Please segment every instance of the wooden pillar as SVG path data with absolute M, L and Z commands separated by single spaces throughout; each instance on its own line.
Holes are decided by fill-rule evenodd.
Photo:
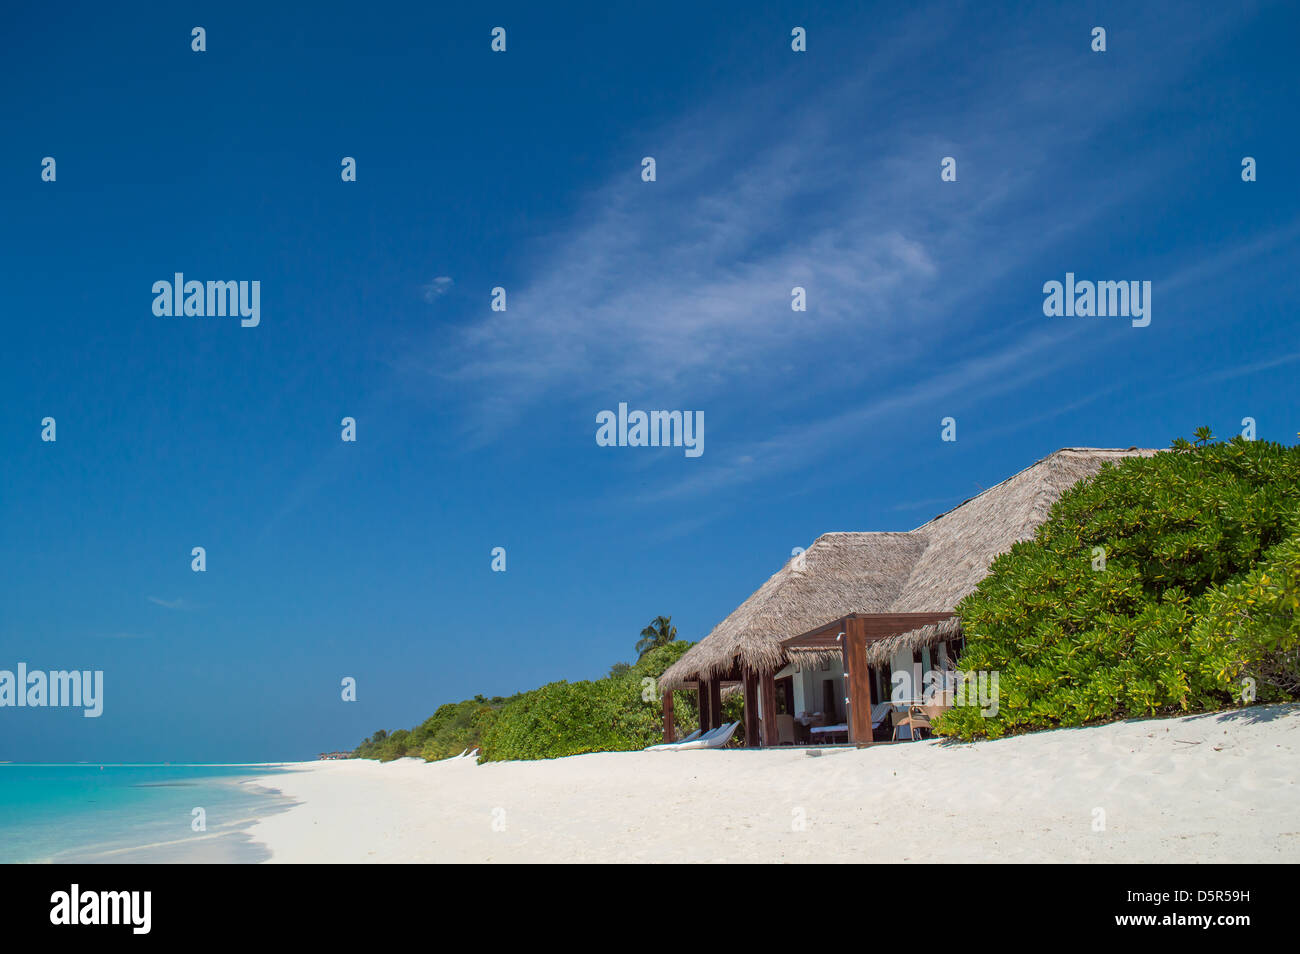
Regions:
M 744 719 L 745 743 L 747 747 L 761 747 L 758 711 L 758 697 L 757 676 L 751 671 L 744 671 L 743 677 Z
M 723 725 L 725 720 L 723 714 L 721 696 L 721 679 L 712 679 L 709 684 L 710 692 L 710 711 L 712 722 L 712 727 L 717 728 Z
M 709 710 L 710 693 L 708 684 L 703 678 L 699 678 L 697 684 L 698 688 L 697 692 L 700 726 L 701 732 L 706 732 L 713 728 Z
M 845 679 L 845 691 L 847 698 L 848 741 L 861 746 L 871 744 L 873 740 L 871 713 L 873 708 L 870 673 L 866 656 L 866 620 L 850 618 L 844 622 L 845 629 L 841 642 Z
M 675 743 L 675 730 L 674 713 L 673 692 L 670 688 L 663 691 L 663 714 L 664 724 L 663 743 Z
M 762 703 L 762 729 L 763 745 L 772 747 L 779 745 L 779 732 L 776 722 L 776 693 L 774 675 L 774 670 L 764 670 L 759 677 L 759 684 Z

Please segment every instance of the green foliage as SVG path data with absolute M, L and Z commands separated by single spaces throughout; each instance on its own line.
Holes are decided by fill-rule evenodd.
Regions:
M 430 761 L 451 757 L 479 745 L 482 734 L 509 700 L 499 697 L 488 699 L 480 695 L 465 701 L 443 705 L 426 721 L 412 730 L 398 730 L 386 735 L 382 729 L 360 745 L 354 753 L 354 757 L 379 759 L 385 761 L 408 756 L 420 757 Z
M 685 641 L 676 641 L 650 650 L 629 670 L 600 680 L 577 682 L 554 682 L 518 696 L 505 706 L 482 736 L 484 760 L 537 759 L 561 757 L 589 752 L 638 750 L 661 741 L 663 730 L 662 700 L 657 696 L 657 678 L 690 647 Z M 689 725 L 694 717 L 694 706 L 675 705 L 674 719 L 680 725 Z
M 1293 535 L 1270 551 L 1265 560 L 1243 578 L 1223 585 L 1207 598 L 1205 612 L 1194 628 L 1194 640 L 1207 647 L 1207 659 L 1212 675 L 1255 690 L 1258 701 L 1273 701 L 1300 696 L 1300 534 Z
M 354 757 L 390 760 L 413 755 L 431 761 L 455 756 L 467 749 L 480 747 L 484 759 L 537 759 L 597 751 L 636 750 L 663 740 L 663 703 L 657 696 L 657 678 L 689 648 L 689 643 L 675 640 L 646 649 L 636 664 L 615 663 L 606 679 L 578 683 L 558 682 L 513 697 L 487 699 L 481 695 L 462 702 L 443 705 L 427 720 L 413 730 L 378 731 L 355 750 Z M 698 722 L 698 709 L 693 694 L 681 694 L 675 698 L 674 720 L 681 735 Z M 653 629 L 656 639 L 667 633 L 676 634 L 669 617 L 660 617 L 642 633 L 641 647 Z M 728 701 L 728 712 L 739 709 L 739 698 Z
M 1128 458 L 1065 492 L 1031 541 L 1019 543 L 995 561 L 987 578 L 957 608 L 968 639 L 959 668 L 1000 672 L 999 713 L 987 719 L 974 707 L 956 707 L 936 722 L 937 731 L 966 739 L 1136 716 L 1215 709 L 1234 702 L 1234 677 L 1295 643 L 1295 591 L 1283 573 L 1269 576 L 1246 623 L 1229 639 L 1204 617 L 1231 618 L 1245 598 L 1235 585 L 1247 586 L 1260 559 L 1300 527 L 1300 449 L 1240 439 L 1213 445 L 1208 429 L 1199 429 L 1196 444 L 1176 440 L 1173 450 L 1148 458 Z M 1104 553 L 1105 569 L 1093 569 L 1097 553 Z M 1280 548 L 1277 558 L 1285 563 L 1294 553 Z M 1273 673 L 1275 660 L 1259 671 Z

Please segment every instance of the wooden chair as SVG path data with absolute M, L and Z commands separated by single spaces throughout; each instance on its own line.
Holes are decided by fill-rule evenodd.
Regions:
M 795 721 L 793 716 L 788 714 L 778 714 L 776 717 L 776 724 L 778 731 L 778 745 L 793 745 L 796 743 L 795 732 Z
M 913 741 L 918 739 L 918 730 L 923 730 L 932 735 L 932 730 L 928 710 L 934 707 L 915 705 L 910 707 L 909 716 L 910 734 Z
M 897 740 L 899 730 L 906 727 L 909 731 L 909 741 L 915 741 L 919 738 L 918 732 L 923 729 L 931 733 L 930 719 L 925 709 L 939 707 L 927 707 L 913 704 L 908 706 L 902 712 L 894 711 L 892 715 L 893 727 L 893 740 Z
M 891 741 L 897 741 L 899 732 L 903 728 L 908 728 L 909 732 L 909 738 L 914 738 L 915 734 L 912 729 L 911 714 L 911 707 L 902 710 L 896 709 L 891 712 L 891 719 L 893 730 Z
M 951 709 L 953 705 L 947 704 L 942 705 L 925 705 L 920 707 L 927 719 L 932 720 L 936 718 L 943 713 Z

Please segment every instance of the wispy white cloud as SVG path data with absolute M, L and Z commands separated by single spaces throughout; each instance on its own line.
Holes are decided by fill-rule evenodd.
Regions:
M 792 422 L 788 428 L 754 443 L 742 445 L 735 455 L 694 467 L 691 476 L 663 485 L 639 498 L 641 503 L 653 503 L 711 492 L 804 467 L 808 461 L 820 459 L 851 442 L 874 425 L 915 409 L 931 406 L 965 393 L 977 393 L 981 400 L 989 400 L 1032 381 L 1048 377 L 1075 361 L 1081 352 L 1083 325 L 1076 325 L 1063 335 L 1040 333 L 993 352 L 954 362 L 951 366 L 864 404 L 847 407 L 814 423 Z M 1062 346 L 1068 340 L 1073 347 Z M 937 432 L 939 420 L 933 422 Z
M 453 278 L 447 276 L 437 276 L 421 288 L 422 299 L 426 302 L 432 304 L 451 290 L 454 284 Z
M 1136 95 L 1107 111 L 1095 110 L 1095 83 L 1030 36 L 991 46 L 970 42 L 969 83 L 950 98 L 915 103 L 902 72 L 935 53 L 959 22 L 921 12 L 858 71 L 813 94 L 786 74 L 740 97 L 724 92 L 667 127 L 647 131 L 628 148 L 629 162 L 585 199 L 572 218 L 533 253 L 525 282 L 510 291 L 510 309 L 446 332 L 422 367 L 467 404 L 477 438 L 486 441 L 549 402 L 590 403 L 593 411 L 615 398 L 666 407 L 746 407 L 758 397 L 802 415 L 778 434 L 734 435 L 727 454 L 642 497 L 647 502 L 714 490 L 803 466 L 890 415 L 978 387 L 985 397 L 1009 391 L 1086 360 L 1101 345 L 1067 330 L 1039 330 L 1042 274 L 1025 272 L 1051 250 L 1119 208 L 1164 168 L 1157 162 L 1073 174 L 1078 152 L 1117 121 L 1119 112 L 1143 108 Z M 1152 55 L 1112 65 L 1111 80 L 1155 92 L 1175 81 L 1187 43 L 1175 59 Z M 958 155 L 958 182 L 939 183 L 939 160 Z M 1063 178 L 1071 168 L 1069 203 L 1043 203 Z M 637 158 L 656 156 L 658 182 L 641 182 Z M 791 287 L 807 288 L 808 312 L 791 312 Z M 989 310 L 993 295 L 1024 302 L 1020 310 Z
M 172 600 L 168 600 L 152 596 L 148 596 L 148 600 L 152 603 L 161 607 L 174 610 L 185 610 L 194 609 L 193 604 L 183 598 L 179 598 Z
M 1277 263 L 1288 270 L 1294 269 L 1294 249 L 1300 238 L 1300 220 L 1287 225 L 1271 229 L 1244 242 L 1234 241 L 1180 268 L 1157 282 L 1162 295 L 1194 288 L 1221 279 L 1224 275 L 1261 262 L 1281 251 L 1288 253 Z
M 996 101 L 983 114 L 936 114 L 932 132 L 916 131 L 906 119 L 893 126 L 865 124 L 863 133 L 846 135 L 841 116 L 890 115 L 888 88 L 872 92 L 853 80 L 773 122 L 771 100 L 760 93 L 746 109 L 725 110 L 714 102 L 671 129 L 646 134 L 646 150 L 658 158 L 658 182 L 642 183 L 632 167 L 594 193 L 524 287 L 512 289 L 509 309 L 465 327 L 437 362 L 438 373 L 457 386 L 481 385 L 487 399 L 478 405 L 489 416 L 517 413 L 552 390 L 711 394 L 803 386 L 816 356 L 868 352 L 906 361 L 935 348 L 977 291 L 1124 195 L 1121 181 L 1094 182 L 1099 200 L 1064 218 L 1060 209 L 1016 209 L 1017 229 L 989 248 L 990 224 L 1023 199 L 1042 169 L 1029 166 L 1014 137 L 1039 94 L 1024 94 L 1020 103 Z M 1078 136 L 1079 120 L 1067 103 L 1035 130 L 1035 141 L 1052 139 L 1058 125 Z M 969 172 L 947 187 L 938 183 L 939 159 L 956 148 Z M 791 312 L 791 288 L 807 288 L 809 311 Z M 1060 156 L 1044 153 L 1036 161 L 1049 164 Z
M 1244 365 L 1224 369 L 1198 378 L 1200 382 L 1222 381 L 1255 374 L 1292 364 L 1300 361 L 1300 352 L 1293 352 L 1283 355 Z

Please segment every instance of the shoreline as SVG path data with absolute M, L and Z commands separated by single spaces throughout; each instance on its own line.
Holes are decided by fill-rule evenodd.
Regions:
M 296 803 L 268 783 L 279 776 L 250 776 L 228 782 L 242 792 L 252 792 L 258 801 L 247 807 L 248 816 L 221 823 L 209 831 L 189 833 L 180 837 L 140 844 L 110 843 L 97 846 L 85 846 L 60 852 L 48 859 L 48 863 L 65 864 L 250 864 L 268 860 L 271 854 L 268 848 L 251 837 L 249 830 L 259 821 L 290 809 Z M 284 768 L 286 763 L 268 764 L 264 767 Z
M 47 824 L 61 832 L 57 837 L 42 836 L 23 844 L 24 832 L 18 828 L 13 862 L 35 864 L 174 864 L 253 863 L 269 858 L 269 850 L 248 836 L 248 829 L 261 819 L 283 812 L 295 803 L 273 786 L 285 763 L 246 763 L 235 767 L 245 770 L 225 777 L 191 776 L 184 769 L 226 766 L 148 765 L 115 766 L 111 768 L 140 768 L 167 773 L 164 777 L 120 783 L 96 790 L 88 790 L 51 815 Z M 195 831 L 191 823 L 195 805 L 205 809 L 206 829 Z M 69 766 L 39 765 L 26 767 L 59 771 L 69 768 L 98 768 L 98 762 Z M 133 791 L 158 793 L 122 801 L 124 794 Z M 258 774 L 271 770 L 275 775 Z
M 246 834 L 268 852 L 268 863 L 403 862 L 1093 862 L 1300 862 L 1300 815 L 1295 812 L 1300 765 L 1300 705 L 1283 705 L 1047 731 L 969 744 L 933 741 L 858 749 L 794 749 L 597 753 L 544 761 L 496 763 L 344 760 L 301 763 L 283 774 L 257 780 L 297 803 L 251 824 Z

